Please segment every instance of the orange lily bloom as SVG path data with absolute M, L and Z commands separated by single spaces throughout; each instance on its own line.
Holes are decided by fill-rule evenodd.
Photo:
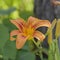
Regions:
M 50 27 L 51 25 L 49 21 L 47 20 L 40 20 L 31 16 L 29 17 L 27 22 L 23 21 L 25 20 L 21 18 L 16 20 L 10 20 L 12 24 L 13 23 L 18 29 L 19 30 L 13 30 L 10 34 L 10 39 L 11 41 L 16 40 L 16 47 L 17 49 L 21 49 L 24 45 L 27 40 L 32 40 L 33 38 L 37 38 L 38 40 L 43 41 L 43 40 L 45 37 L 45 35 L 39 31 L 35 30 L 38 28 L 43 26 Z M 17 35 L 17 38 L 12 37 L 14 36 Z

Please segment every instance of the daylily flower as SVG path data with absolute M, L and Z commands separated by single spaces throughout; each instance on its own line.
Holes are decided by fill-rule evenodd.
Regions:
M 53 5 L 60 5 L 60 1 L 56 0 L 53 0 L 51 1 Z
M 43 41 L 45 37 L 45 35 L 39 31 L 35 30 L 38 28 L 43 26 L 48 27 L 52 26 L 51 25 L 49 21 L 47 20 L 40 20 L 31 16 L 29 17 L 27 22 L 25 21 L 23 21 L 25 20 L 21 18 L 16 20 L 10 20 L 12 24 L 13 23 L 18 29 L 19 30 L 13 30 L 10 34 L 10 39 L 11 41 L 16 40 L 16 47 L 17 49 L 21 49 L 24 45 L 27 40 L 33 40 L 31 39 L 36 38 L 38 40 Z M 14 36 L 17 35 L 17 37 L 16 38 L 12 37 Z

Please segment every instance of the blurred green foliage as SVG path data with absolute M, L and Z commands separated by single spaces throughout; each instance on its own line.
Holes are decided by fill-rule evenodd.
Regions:
M 11 42 L 9 38 L 11 30 L 15 29 L 16 27 L 10 23 L 11 18 L 12 19 L 16 19 L 21 17 L 25 19 L 26 21 L 27 19 L 30 15 L 33 15 L 33 0 L 0 0 L 0 60 L 26 60 L 30 59 L 31 60 L 35 60 L 35 55 L 31 53 L 30 53 L 29 49 L 27 52 L 27 45 L 24 46 L 23 49 L 19 50 L 17 50 L 15 45 L 15 41 Z

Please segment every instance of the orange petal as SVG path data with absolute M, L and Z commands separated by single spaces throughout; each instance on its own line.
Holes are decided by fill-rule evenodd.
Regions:
M 16 43 L 16 47 L 17 49 L 21 49 L 24 45 L 26 41 L 26 40 L 29 38 L 23 35 L 24 34 L 19 34 L 17 37 Z
M 17 23 L 23 25 L 21 26 L 25 26 L 26 25 L 26 21 L 25 23 L 24 19 L 20 18 L 16 20 Z
M 19 30 L 13 30 L 10 34 L 10 40 L 12 41 L 16 39 L 12 36 L 18 35 L 20 33 Z
M 28 19 L 27 25 L 31 25 L 32 26 L 38 22 L 40 20 L 34 17 L 30 16 Z
M 21 31 L 22 31 L 22 28 L 26 25 L 24 20 L 21 18 L 20 19 L 14 20 L 10 20 L 12 24 L 13 22 L 14 26 L 15 24 L 17 28 Z
M 45 36 L 44 34 L 38 31 L 35 31 L 33 37 L 34 37 L 39 40 L 42 41 L 44 40 Z
M 28 19 L 28 27 L 30 25 L 35 29 L 36 29 L 43 26 L 50 27 L 51 25 L 51 23 L 47 20 L 41 20 L 37 18 L 30 16 Z
M 34 25 L 33 26 L 34 29 L 36 29 L 40 27 L 44 27 L 42 26 L 47 27 L 51 27 L 51 23 L 47 20 L 41 20 L 39 21 Z

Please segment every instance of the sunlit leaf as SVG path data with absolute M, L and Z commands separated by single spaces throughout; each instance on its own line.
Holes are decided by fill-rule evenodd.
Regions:
M 60 20 L 57 21 L 56 29 L 55 36 L 58 38 L 60 35 Z
M 4 1 L 6 5 L 11 6 L 12 6 L 14 0 L 2 0 Z
M 53 21 L 50 28 L 48 30 L 46 34 L 44 35 L 48 35 L 51 29 L 51 32 L 54 28 L 57 22 L 56 18 L 54 21 L 53 19 Z
M 52 32 L 51 29 L 48 35 L 48 44 L 50 45 L 52 42 Z
M 19 12 L 17 11 L 13 11 L 15 12 L 11 13 L 10 17 L 14 19 L 20 18 L 19 17 Z

